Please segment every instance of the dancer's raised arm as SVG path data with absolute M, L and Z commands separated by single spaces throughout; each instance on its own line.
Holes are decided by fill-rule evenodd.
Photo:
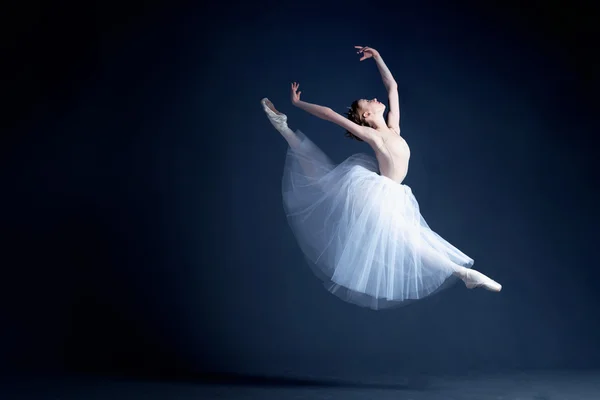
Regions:
M 291 102 L 297 107 L 313 115 L 325 120 L 335 123 L 368 143 L 372 142 L 377 136 L 372 128 L 356 124 L 348 119 L 332 110 L 331 108 L 305 102 L 305 101 L 300 100 L 299 84 L 295 82 L 291 84 Z
M 378 51 L 369 47 L 355 46 L 359 54 L 362 54 L 360 61 L 370 58 L 374 59 L 382 78 L 383 82 L 388 94 L 389 108 L 386 122 L 389 128 L 395 131 L 399 134 L 400 132 L 400 116 L 399 99 L 397 87 L 397 84 L 393 76 Z

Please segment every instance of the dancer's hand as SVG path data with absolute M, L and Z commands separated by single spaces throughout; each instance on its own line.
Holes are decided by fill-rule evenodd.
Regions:
M 291 84 L 291 101 L 295 106 L 299 101 L 300 103 L 300 97 L 301 91 L 298 91 L 299 85 L 297 82 L 295 82 Z
M 355 46 L 355 49 L 357 49 L 357 54 L 362 54 L 362 59 L 361 57 L 360 61 L 373 57 L 375 58 L 379 57 L 379 52 L 376 50 L 372 48 L 364 46 Z

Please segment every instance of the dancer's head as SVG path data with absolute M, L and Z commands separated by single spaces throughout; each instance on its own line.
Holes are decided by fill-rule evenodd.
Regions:
M 357 124 L 363 126 L 372 126 L 372 122 L 378 119 L 383 118 L 383 114 L 385 110 L 386 106 L 375 98 L 370 100 L 364 99 L 357 100 L 352 103 L 346 115 L 348 119 Z M 363 141 L 347 130 L 346 136 L 361 141 Z

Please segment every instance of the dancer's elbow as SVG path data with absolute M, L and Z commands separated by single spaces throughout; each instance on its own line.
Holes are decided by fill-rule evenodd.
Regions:
M 324 107 L 319 116 L 323 119 L 330 121 L 332 121 L 335 116 L 336 113 L 332 109 L 328 107 Z

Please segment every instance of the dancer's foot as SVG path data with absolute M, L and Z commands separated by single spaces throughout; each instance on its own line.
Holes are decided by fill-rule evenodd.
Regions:
M 281 132 L 288 129 L 287 122 L 287 116 L 281 112 L 277 111 L 271 101 L 267 98 L 263 98 L 261 101 L 262 106 L 270 121 L 277 130 Z
M 487 290 L 495 292 L 500 292 L 502 288 L 500 284 L 483 274 L 478 271 L 472 269 L 468 269 L 464 268 L 466 269 L 459 275 L 464 282 L 467 288 L 471 289 L 481 287 Z
M 287 116 L 284 114 L 276 110 L 274 106 L 270 100 L 264 97 L 261 101 L 264 110 L 273 126 L 277 129 L 287 142 L 292 149 L 297 149 L 301 146 L 302 142 L 300 138 L 288 127 L 287 122 Z

